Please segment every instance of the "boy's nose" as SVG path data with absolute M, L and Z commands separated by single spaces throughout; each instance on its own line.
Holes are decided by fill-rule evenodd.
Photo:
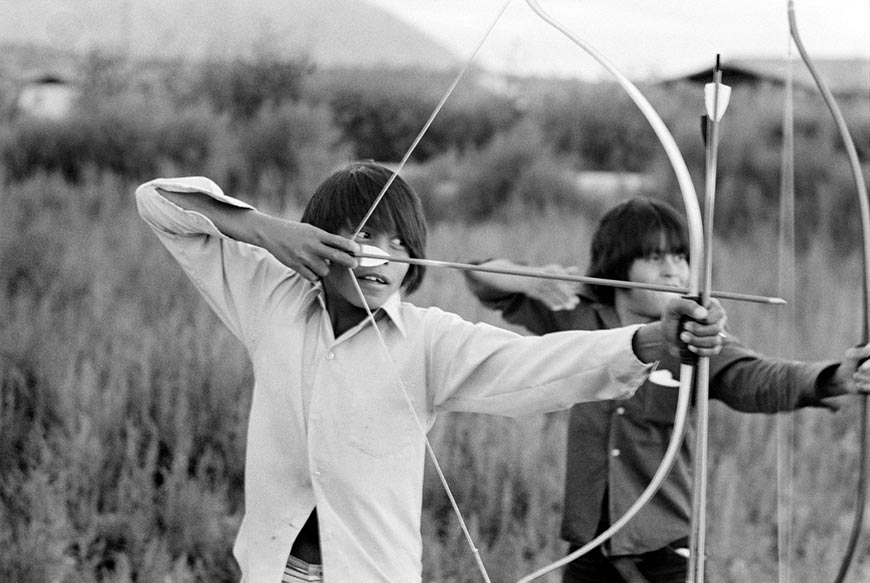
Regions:
M 372 243 L 376 246 L 385 251 L 388 251 L 390 247 L 390 237 L 387 235 L 377 235 L 372 238 Z
M 679 255 L 673 254 L 666 254 L 662 263 L 662 269 L 667 273 L 678 273 L 682 270 L 683 264 L 683 260 Z

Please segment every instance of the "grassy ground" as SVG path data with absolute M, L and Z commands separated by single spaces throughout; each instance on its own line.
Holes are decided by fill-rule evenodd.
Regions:
M 250 366 L 238 343 L 221 326 L 135 213 L 131 183 L 97 177 L 76 188 L 45 178 L 0 190 L 0 449 L 0 580 L 20 582 L 141 582 L 233 581 L 238 575 L 229 550 L 241 515 L 241 487 Z M 443 416 L 430 437 L 494 581 L 511 581 L 565 552 L 557 537 L 562 493 L 565 414 L 516 420 L 460 415 Z M 714 403 L 711 424 L 709 556 L 711 582 L 776 581 L 776 420 L 763 415 L 739 415 Z M 794 529 L 794 580 L 811 582 L 831 580 L 848 534 L 857 464 L 857 407 L 847 398 L 841 412 L 805 411 L 795 415 Z M 835 358 L 860 336 L 858 263 L 820 242 L 799 260 L 797 302 L 785 315 L 796 314 L 795 357 L 807 359 Z M 585 264 L 585 250 L 593 217 L 553 216 L 529 218 L 511 225 L 435 225 L 429 252 L 432 258 L 455 260 L 501 256 L 528 261 Z M 430 472 L 427 478 L 424 517 L 426 581 L 448 583 L 481 580 L 439 485 Z M 739 243 L 716 242 L 716 288 L 775 294 L 775 245 L 768 228 Z M 458 273 L 430 270 L 425 285 L 412 300 L 422 305 L 435 304 L 469 318 L 499 323 L 498 317 L 476 306 Z M 779 346 L 777 309 L 728 302 L 732 330 L 751 344 L 775 354 Z M 848 581 L 870 581 L 870 563 L 866 539 Z

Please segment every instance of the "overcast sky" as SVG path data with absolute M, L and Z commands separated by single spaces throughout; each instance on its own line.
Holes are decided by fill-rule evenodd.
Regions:
M 717 52 L 725 59 L 749 56 L 785 57 L 789 49 L 788 38 L 787 0 L 538 0 L 541 7 L 577 35 L 590 43 L 623 72 L 632 76 L 669 75 L 714 64 Z M 556 31 L 543 23 L 522 0 L 513 0 L 478 57 L 483 63 L 501 70 L 598 77 L 607 76 L 595 62 Z M 368 0 L 426 31 L 465 59 L 470 53 L 507 0 Z M 795 12 L 801 37 L 811 55 L 870 57 L 870 0 L 795 0 Z

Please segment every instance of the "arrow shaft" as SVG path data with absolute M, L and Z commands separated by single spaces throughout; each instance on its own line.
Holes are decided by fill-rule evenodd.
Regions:
M 356 253 L 356 257 L 360 258 L 381 259 L 389 262 L 402 263 L 429 267 L 446 268 L 468 271 L 474 271 L 508 275 L 565 281 L 608 286 L 621 288 L 651 290 L 685 295 L 689 292 L 689 288 L 626 281 L 566 274 L 559 274 L 543 272 L 529 268 L 519 268 L 497 267 L 457 262 L 426 259 L 396 257 L 365 253 Z M 712 291 L 709 295 L 722 299 L 751 302 L 772 305 L 785 305 L 786 301 L 781 298 L 722 291 Z

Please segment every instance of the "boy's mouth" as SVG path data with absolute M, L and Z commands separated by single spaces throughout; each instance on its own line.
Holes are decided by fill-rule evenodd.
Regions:
M 365 273 L 367 274 L 358 275 L 357 278 L 358 280 L 372 283 L 380 285 L 389 285 L 390 281 L 389 279 L 376 273 Z

